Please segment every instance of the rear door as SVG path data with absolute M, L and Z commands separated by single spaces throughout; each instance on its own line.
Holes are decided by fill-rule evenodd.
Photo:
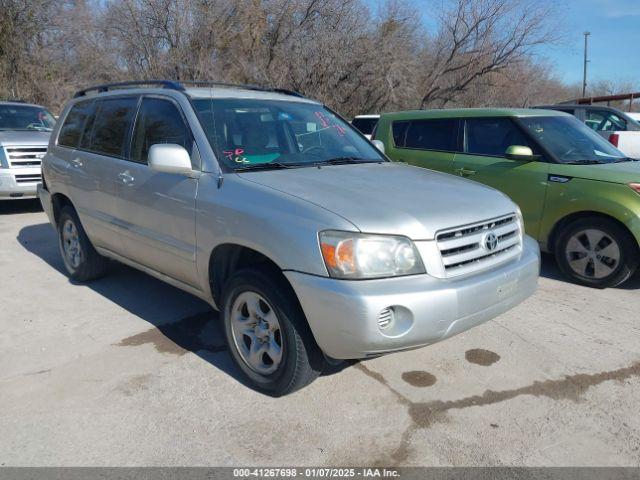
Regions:
M 523 161 L 506 159 L 505 154 L 508 147 L 515 145 L 529 146 L 535 154 L 542 154 L 534 144 L 511 119 L 504 117 L 496 118 L 469 118 L 464 121 L 463 130 L 463 146 L 462 153 L 457 153 L 453 162 L 455 174 L 493 187 L 507 194 L 518 204 L 522 211 L 527 233 L 535 237 L 538 233 L 543 212 L 548 179 L 549 165 L 546 161 Z
M 118 206 L 120 186 L 116 173 L 116 164 L 124 155 L 138 99 L 135 95 L 134 96 L 110 97 L 93 101 L 85 115 L 83 130 L 76 147 L 69 159 L 69 168 L 72 174 L 70 195 L 85 228 L 94 245 L 122 254 L 122 243 L 120 235 L 122 226 Z M 62 132 L 58 142 L 63 141 Z
M 456 119 L 415 119 L 411 120 L 395 121 L 391 123 L 393 145 L 390 156 L 395 160 L 447 173 L 452 173 L 454 152 L 459 149 L 459 127 L 460 121 Z
M 198 169 L 197 152 L 192 135 L 179 105 L 168 97 L 144 96 L 141 101 L 134 127 L 128 159 L 119 162 L 117 176 L 121 181 L 120 215 L 124 223 L 123 233 L 126 256 L 134 261 L 192 286 L 197 286 L 195 220 L 195 205 L 197 189 L 197 178 L 190 178 L 180 174 L 163 173 L 154 171 L 148 166 L 148 155 L 150 147 L 155 144 L 178 144 L 188 150 L 194 160 L 194 169 Z

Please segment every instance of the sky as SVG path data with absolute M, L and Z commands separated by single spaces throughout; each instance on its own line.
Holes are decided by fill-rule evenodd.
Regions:
M 584 45 L 583 31 L 591 32 L 589 39 L 589 77 L 593 80 L 610 80 L 616 82 L 631 82 L 640 86 L 640 0 L 567 0 L 559 7 L 563 20 L 562 29 L 567 29 L 563 34 L 564 41 L 560 45 L 540 51 L 554 64 L 561 79 L 569 83 L 577 83 L 582 81 L 582 72 Z
M 608 80 L 617 83 L 629 82 L 640 86 L 640 0 L 548 0 L 555 6 L 556 18 L 550 19 L 551 25 L 558 25 L 562 38 L 557 45 L 538 49 L 537 54 L 552 64 L 559 79 L 569 84 L 582 83 L 584 40 L 583 32 L 590 31 L 589 44 L 589 52 L 588 81 Z M 432 22 L 429 12 L 448 0 L 411 0 L 422 13 L 427 27 Z

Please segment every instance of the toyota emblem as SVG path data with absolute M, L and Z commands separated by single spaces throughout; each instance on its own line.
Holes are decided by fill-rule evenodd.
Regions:
M 486 235 L 484 239 L 484 246 L 487 251 L 493 251 L 497 248 L 499 241 L 497 236 L 492 232 L 491 232 L 487 234 Z

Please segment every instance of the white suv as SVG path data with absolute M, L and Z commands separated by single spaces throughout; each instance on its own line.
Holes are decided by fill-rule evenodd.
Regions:
M 0 200 L 31 198 L 35 198 L 37 185 L 41 180 L 41 161 L 46 153 L 51 131 L 55 123 L 55 119 L 44 107 L 18 102 L 0 102 Z

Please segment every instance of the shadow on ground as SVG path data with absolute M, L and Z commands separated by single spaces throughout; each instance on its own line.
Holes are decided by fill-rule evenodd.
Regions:
M 83 285 L 78 285 L 77 288 L 90 288 L 119 306 L 149 323 L 152 328 L 122 340 L 115 345 L 126 347 L 133 347 L 145 344 L 151 344 L 160 352 L 165 354 L 182 355 L 190 351 L 242 383 L 247 385 L 228 355 L 224 335 L 218 313 L 203 301 L 191 295 L 139 271 L 113 261 L 107 276 Z M 22 246 L 66 277 L 66 273 L 58 250 L 56 232 L 49 223 L 25 226 L 20 230 L 17 239 Z M 327 367 L 325 375 L 337 373 L 350 364 L 343 361 L 340 365 Z
M 543 277 L 555 280 L 566 282 L 568 281 L 564 275 L 561 272 L 556 264 L 554 256 L 549 254 L 542 254 L 542 262 L 540 275 Z M 626 290 L 633 290 L 640 289 L 640 269 L 634 276 L 621 285 L 615 288 Z
M 38 199 L 27 199 L 23 200 L 6 200 L 0 201 L 0 215 L 8 215 L 24 213 L 32 213 L 42 211 L 41 205 Z

